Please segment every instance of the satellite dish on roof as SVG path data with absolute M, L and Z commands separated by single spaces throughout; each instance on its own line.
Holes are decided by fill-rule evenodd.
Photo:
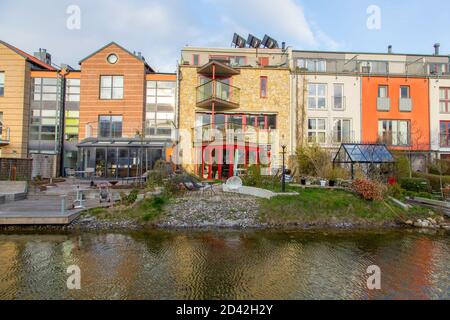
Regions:
M 245 38 L 242 37 L 236 33 L 234 33 L 233 40 L 233 44 L 238 48 L 245 48 L 246 42 Z
M 265 48 L 271 49 L 275 49 L 279 48 L 278 42 L 274 39 L 267 35 L 265 35 L 263 39 L 262 44 Z
M 249 34 L 247 41 L 247 45 L 252 48 L 259 48 L 261 44 L 261 40 L 257 38 L 251 34 Z

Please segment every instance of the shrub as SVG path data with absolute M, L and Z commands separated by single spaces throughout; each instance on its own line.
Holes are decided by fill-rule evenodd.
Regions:
M 127 205 L 131 205 L 135 203 L 137 199 L 138 193 L 139 195 L 139 190 L 135 189 L 133 189 L 125 198 L 125 204 Z
M 352 182 L 352 186 L 353 190 L 357 193 L 364 199 L 368 201 L 381 201 L 384 199 L 384 195 L 387 189 L 381 184 L 370 180 L 364 179 L 359 179 Z
M 399 181 L 402 188 L 408 191 L 419 192 L 429 192 L 431 191 L 430 184 L 429 180 L 420 178 L 403 178 Z
M 297 154 L 298 168 L 303 176 L 304 175 L 322 178 L 326 178 L 327 174 L 331 169 L 331 157 L 328 151 L 325 150 L 318 145 L 305 145 L 297 148 Z
M 259 187 L 263 184 L 262 183 L 261 169 L 259 165 L 252 165 L 248 168 L 247 173 L 242 179 L 244 185 L 254 187 Z
M 394 183 L 396 184 L 390 185 L 388 186 L 387 193 L 390 196 L 397 199 L 401 198 L 404 193 L 405 190 L 401 188 L 401 187 L 398 183 Z
M 410 176 L 410 162 L 407 156 L 400 156 L 396 158 L 395 167 L 395 177 L 399 180 L 403 178 L 409 178 Z

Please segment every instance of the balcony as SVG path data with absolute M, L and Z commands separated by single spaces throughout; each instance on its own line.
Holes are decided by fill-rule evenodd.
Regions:
M 229 61 L 215 60 L 211 60 L 210 62 L 203 66 L 199 68 L 198 69 L 197 73 L 207 77 L 212 77 L 213 75 L 216 77 L 231 77 L 231 76 L 240 74 L 240 71 L 236 69 L 229 65 Z
M 210 109 L 214 102 L 215 109 L 219 110 L 222 109 L 231 109 L 239 107 L 240 99 L 240 89 L 232 86 L 220 81 L 216 80 L 212 80 L 198 87 L 197 88 L 197 107 L 201 108 Z
M 386 112 L 390 111 L 390 98 L 384 97 L 378 97 L 377 100 L 377 111 Z
M 10 143 L 10 129 L 6 127 L 2 126 L 0 126 L 0 147 L 3 146 L 9 145 Z
M 399 111 L 402 112 L 411 112 L 412 110 L 412 99 L 410 98 L 400 98 L 399 101 Z

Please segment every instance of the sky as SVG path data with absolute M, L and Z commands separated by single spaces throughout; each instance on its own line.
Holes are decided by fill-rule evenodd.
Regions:
M 394 52 L 432 54 L 434 43 L 441 42 L 441 54 L 450 54 L 450 2 L 446 0 L 291 0 L 129 0 L 125 1 L 111 0 L 0 0 L 0 39 L 30 53 L 44 47 L 51 53 L 55 64 L 65 63 L 77 68 L 80 60 L 112 41 L 116 42 L 131 51 L 142 52 L 149 64 L 158 72 L 174 72 L 182 47 L 187 46 L 230 47 L 234 31 L 247 38 L 249 32 L 261 38 L 267 33 L 280 43 L 284 41 L 294 49 L 305 50 L 386 52 L 388 45 L 392 45 Z M 74 6 L 79 9 L 79 15 L 70 10 Z

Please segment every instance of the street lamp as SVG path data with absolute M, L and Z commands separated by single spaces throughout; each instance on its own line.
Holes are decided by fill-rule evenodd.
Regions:
M 286 192 L 286 188 L 285 171 L 285 157 L 287 145 L 283 145 L 281 146 L 282 150 L 282 193 L 284 193 Z

